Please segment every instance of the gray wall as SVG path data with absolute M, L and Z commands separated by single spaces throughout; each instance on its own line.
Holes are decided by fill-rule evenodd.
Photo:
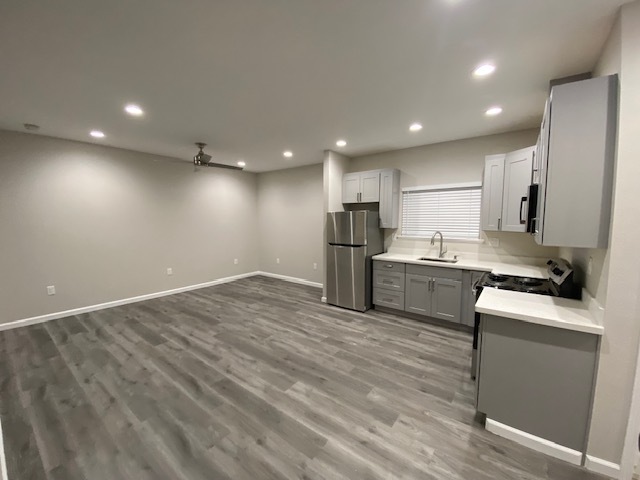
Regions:
M 323 250 L 323 264 L 326 265 L 326 223 L 325 219 L 328 212 L 344 211 L 342 200 L 342 178 L 344 174 L 348 172 L 349 162 L 349 158 L 336 152 L 328 150 L 324 151 L 323 168 Z M 323 277 L 323 298 L 326 298 L 326 268 Z
M 319 283 L 323 283 L 323 168 L 321 164 L 258 174 L 259 218 L 259 239 L 257 239 L 260 256 L 260 270 L 303 279 Z M 275 262 L 278 257 L 281 263 Z
M 258 253 L 255 247 L 257 232 L 257 179 L 255 174 L 202 167 L 197 173 L 192 164 L 164 157 L 41 136 L 0 131 L 0 273 L 0 323 L 201 283 L 258 269 Z M 56 296 L 47 296 L 46 285 L 56 285 Z M 167 267 L 173 267 L 174 276 L 166 275 Z
M 640 7 L 640 0 L 622 6 L 620 21 L 613 30 L 598 66 L 599 73 L 612 73 L 618 70 L 620 75 L 620 107 L 612 223 L 608 252 L 596 252 L 573 251 L 575 258 L 583 264 L 590 254 L 594 259 L 594 272 L 590 281 L 593 289 L 605 291 L 606 304 L 604 316 L 605 333 L 603 337 L 592 422 L 588 450 L 588 454 L 616 463 L 620 462 L 625 432 L 629 421 L 640 334 L 640 257 L 638 253 L 638 240 L 640 236 L 640 203 L 637 196 L 640 173 L 640 138 L 637 133 L 640 122 Z M 636 450 L 637 430 L 630 432 L 631 450 Z

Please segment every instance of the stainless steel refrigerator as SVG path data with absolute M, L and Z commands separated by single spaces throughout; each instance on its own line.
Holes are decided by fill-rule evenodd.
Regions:
M 364 211 L 351 211 L 349 212 L 331 212 L 327 214 L 327 303 L 354 310 L 365 311 L 371 307 L 372 297 L 372 256 L 381 253 L 383 249 L 383 234 L 379 227 L 378 212 Z

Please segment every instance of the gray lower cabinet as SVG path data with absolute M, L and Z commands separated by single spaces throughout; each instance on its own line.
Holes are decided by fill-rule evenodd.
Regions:
M 479 371 L 477 378 L 477 410 L 492 420 L 580 452 L 584 451 L 586 444 L 600 337 L 596 335 L 529 323 L 517 320 L 489 315 L 482 315 Z
M 404 310 L 405 295 L 404 292 L 385 290 L 387 289 L 374 288 L 373 295 L 373 304 L 376 305 L 400 310 Z
M 474 323 L 475 305 L 474 283 L 483 272 L 472 272 L 459 269 L 400 263 L 375 260 L 373 272 L 373 301 L 375 305 L 398 309 L 415 314 L 431 317 L 455 323 L 461 323 L 472 327 Z
M 406 281 L 405 274 L 405 264 L 396 262 L 373 261 L 373 304 L 376 305 L 400 310 L 404 310 L 405 306 L 405 285 Z
M 461 323 L 470 327 L 474 327 L 475 315 L 475 309 L 476 295 L 475 286 L 479 279 L 486 272 L 478 271 L 474 271 L 464 270 L 462 278 L 462 300 Z
M 460 323 L 461 317 L 462 281 L 456 280 L 434 278 L 432 283 L 431 308 L 431 316 L 437 318 L 454 322 Z
M 416 265 L 407 265 L 405 281 L 405 311 L 457 323 L 461 322 L 462 282 L 462 270 Z
M 431 308 L 432 300 L 431 289 L 432 279 L 429 277 L 411 274 L 406 274 L 405 305 L 404 310 L 408 312 L 431 316 Z

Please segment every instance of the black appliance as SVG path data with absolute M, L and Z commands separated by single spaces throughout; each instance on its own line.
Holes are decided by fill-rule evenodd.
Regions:
M 549 279 L 513 276 L 490 273 L 486 273 L 481 276 L 474 287 L 477 301 L 484 288 L 494 288 L 519 292 L 577 299 L 581 299 L 581 287 L 574 282 L 574 272 L 568 261 L 560 260 L 548 260 L 547 265 Z M 472 362 L 471 376 L 475 379 L 477 365 L 480 322 L 481 315 L 476 311 L 474 319 Z
M 533 184 L 528 187 L 527 197 L 522 198 L 527 200 L 526 230 L 527 233 L 535 234 L 538 227 L 537 222 L 537 213 L 539 193 L 539 184 Z M 521 220 L 522 222 L 522 215 Z M 521 205 L 522 208 L 522 202 Z

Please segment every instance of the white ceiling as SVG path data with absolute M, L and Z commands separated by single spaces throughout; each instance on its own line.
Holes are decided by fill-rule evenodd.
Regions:
M 23 130 L 22 123 L 38 123 L 41 134 L 190 159 L 196 151 L 193 142 L 205 141 L 215 161 L 233 164 L 243 158 L 249 171 L 263 171 L 321 162 L 323 149 L 337 149 L 355 155 L 532 127 L 538 124 L 550 79 L 591 70 L 623 0 L 172 0 L 4 0 L 0 1 L 0 129 Z M 472 68 L 484 60 L 494 61 L 498 69 L 494 75 L 481 81 L 471 77 Z M 147 112 L 142 118 L 130 118 L 122 112 L 126 102 L 138 102 Z M 495 104 L 503 106 L 505 113 L 495 118 L 484 117 L 485 109 Z M 102 140 L 91 139 L 87 133 L 96 127 L 108 135 Z M 410 133 L 407 127 L 416 120 L 424 125 L 422 132 Z M 345 149 L 334 147 L 339 137 L 349 141 Z M 293 159 L 282 158 L 285 148 L 294 151 Z

